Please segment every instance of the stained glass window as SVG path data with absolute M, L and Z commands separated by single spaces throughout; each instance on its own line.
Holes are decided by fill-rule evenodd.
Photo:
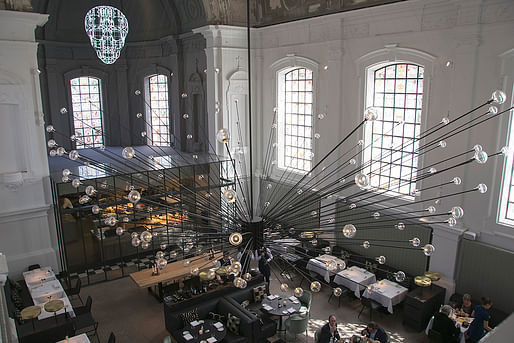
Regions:
M 284 144 L 283 155 L 279 157 L 279 166 L 283 168 L 291 168 L 298 171 L 305 172 L 309 171 L 312 166 L 312 144 L 313 128 L 312 124 L 313 112 L 313 75 L 312 71 L 306 68 L 297 68 L 286 71 L 282 75 L 283 87 L 278 87 L 284 94 L 279 98 L 283 99 L 283 105 L 279 106 L 284 110 L 281 114 L 284 118 L 283 123 L 279 129 L 279 134 L 284 135 L 285 139 Z
M 170 141 L 169 114 L 168 89 L 168 79 L 166 75 L 156 74 L 147 77 L 147 91 L 146 93 L 150 100 L 147 103 L 147 123 L 148 129 L 147 136 L 149 145 L 160 146 L 165 146 L 169 145 Z
M 75 145 L 77 149 L 103 146 L 103 116 L 101 96 L 101 82 L 98 78 L 86 76 L 75 78 L 70 81 L 72 109 L 74 129 L 74 135 L 76 136 Z
M 367 106 L 376 107 L 380 115 L 378 120 L 366 123 L 365 132 L 365 140 L 364 163 L 367 172 L 370 177 L 370 183 L 374 187 L 388 190 L 395 193 L 410 196 L 415 189 L 418 164 L 418 158 L 417 151 L 420 145 L 415 139 L 420 133 L 422 109 L 424 68 L 415 64 L 403 63 L 395 63 L 370 71 L 367 94 Z

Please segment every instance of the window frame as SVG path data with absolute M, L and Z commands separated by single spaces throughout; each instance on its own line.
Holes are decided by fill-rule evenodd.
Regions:
M 167 73 L 160 71 L 156 71 L 156 72 L 145 75 L 143 80 L 144 84 L 145 114 L 144 112 L 146 124 L 145 126 L 146 136 L 146 144 L 153 146 L 171 146 L 172 139 L 171 122 L 171 113 L 170 90 L 170 77 Z M 162 76 L 166 77 L 167 99 L 167 117 L 168 121 L 167 126 L 167 132 L 166 134 L 167 142 L 161 145 L 155 145 L 153 138 L 153 133 L 152 114 L 153 110 L 151 106 L 151 98 L 150 79 L 155 76 Z M 162 132 L 160 136 L 162 137 Z
M 82 146 L 77 146 L 76 141 L 72 142 L 74 149 L 100 148 L 106 146 L 105 123 L 104 117 L 105 112 L 104 111 L 103 90 L 102 79 L 95 75 L 77 75 L 79 76 L 72 77 L 67 80 L 68 90 L 70 97 L 70 103 L 71 105 L 69 111 L 71 114 L 71 129 L 72 135 L 76 135 L 75 118 L 75 113 L 73 109 L 74 104 L 73 99 L 72 85 L 71 83 L 73 80 L 83 78 L 94 79 L 98 81 L 98 86 L 99 90 L 98 92 L 100 108 L 99 107 L 100 114 L 100 118 L 101 132 L 102 142 L 98 144 L 94 143 L 94 138 L 92 144 L 88 144 L 85 142 L 84 135 L 81 135 L 80 138 L 83 142 Z M 81 128 L 82 132 L 84 131 L 84 128 Z M 93 137 L 99 135 L 90 135 Z M 79 95 L 83 94 L 80 91 Z
M 410 201 L 414 200 L 412 193 L 417 187 L 417 182 L 412 182 L 417 176 L 420 166 L 420 162 L 418 157 L 416 165 L 407 165 L 401 162 L 403 159 L 403 150 L 400 162 L 394 163 L 399 166 L 400 173 L 404 167 L 411 169 L 411 173 L 407 176 L 400 174 L 398 178 L 400 180 L 404 180 L 411 179 L 408 184 L 409 192 L 405 193 L 400 192 L 403 183 L 404 187 L 407 183 L 400 181 L 401 185 L 390 185 L 397 178 L 392 175 L 393 164 L 391 165 L 394 154 L 391 150 L 390 157 L 392 161 L 386 161 L 387 166 L 382 166 L 382 162 L 376 162 L 380 164 L 379 173 L 375 176 L 379 178 L 379 187 L 373 187 L 375 190 L 392 197 L 400 197 Z M 425 66 L 409 61 L 398 60 L 375 64 L 371 67 L 367 68 L 366 73 L 365 108 L 372 107 L 385 108 L 385 100 L 381 107 L 375 104 L 375 100 L 376 92 L 375 88 L 376 82 L 376 74 L 379 70 L 384 69 L 384 91 L 386 86 L 387 72 L 387 67 L 402 65 L 406 65 L 405 76 L 405 80 L 408 81 L 408 66 L 411 65 L 418 68 L 423 68 L 423 76 L 422 80 L 424 88 L 424 80 Z M 371 160 L 373 146 L 376 141 L 375 134 L 372 130 L 376 122 L 366 122 L 363 132 L 364 148 L 362 152 L 362 164 L 367 163 Z M 421 108 L 417 110 L 417 102 L 414 111 L 414 138 L 419 135 L 422 126 L 424 117 L 425 93 L 423 88 L 421 94 L 422 101 Z M 409 137 L 405 137 L 405 124 L 403 124 L 402 131 L 402 136 L 396 136 L 394 130 L 395 124 L 391 125 L 393 131 L 383 131 L 379 134 L 382 141 L 385 136 L 391 136 L 392 142 L 397 137 L 402 137 L 402 148 Z M 397 108 L 404 110 L 403 120 L 405 120 L 405 111 L 407 107 L 406 102 L 403 107 L 395 107 L 395 99 L 393 99 L 393 122 L 396 120 L 394 112 Z M 365 173 L 369 174 L 373 167 L 370 165 L 364 169 Z M 395 81 L 402 78 L 397 77 L 397 70 L 395 67 L 395 74 L 394 78 L 387 78 Z M 379 121 L 383 123 L 383 111 L 380 111 Z M 382 178 L 387 179 L 387 186 L 382 186 L 383 183 Z M 391 92 L 395 96 L 403 93 L 396 93 L 396 88 Z M 417 120 L 417 111 L 420 111 L 420 118 L 419 123 Z M 407 81 L 405 87 L 405 103 L 407 94 Z M 379 150 L 384 150 L 384 146 L 381 142 Z M 415 156 L 413 152 L 409 159 L 413 160 Z M 419 69 L 418 70 L 416 80 L 419 80 Z M 416 87 L 416 102 L 418 94 Z M 419 146 L 419 142 L 412 147 Z

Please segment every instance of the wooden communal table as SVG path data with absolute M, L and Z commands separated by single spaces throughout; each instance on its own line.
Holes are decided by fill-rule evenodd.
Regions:
M 163 284 L 180 281 L 190 276 L 191 274 L 191 269 L 198 267 L 200 271 L 207 270 L 213 267 L 212 261 L 216 262 L 218 260 L 223 257 L 222 252 L 216 252 L 213 257 L 211 254 L 208 261 L 202 256 L 197 256 L 171 263 L 168 263 L 166 268 L 160 271 L 158 275 L 152 275 L 152 268 L 146 269 L 130 274 L 131 279 L 141 288 L 147 287 L 151 293 L 153 293 L 161 302 L 163 298 Z M 152 291 L 152 287 L 154 287 L 157 286 L 157 295 Z M 189 265 L 185 266 L 185 261 L 190 261 Z

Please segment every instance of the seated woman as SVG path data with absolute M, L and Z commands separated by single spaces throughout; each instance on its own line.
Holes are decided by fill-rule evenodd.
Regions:
M 471 316 L 475 318 L 467 330 L 466 334 L 470 341 L 474 343 L 478 342 L 485 334 L 485 333 L 492 330 L 492 329 L 489 325 L 490 316 L 488 312 L 492 305 L 491 300 L 487 297 L 481 297 L 481 305 L 477 305 L 473 311 Z
M 473 306 L 471 300 L 471 295 L 469 294 L 464 294 L 462 300 L 462 305 L 460 309 L 458 309 L 457 314 L 458 315 L 466 317 L 472 316 L 471 315 L 473 311 Z
M 433 331 L 437 331 L 441 336 L 442 342 L 447 343 L 457 342 L 459 335 L 460 331 L 453 321 L 449 317 L 452 311 L 451 306 L 447 305 L 443 305 L 439 312 L 434 315 L 434 319 L 432 329 Z

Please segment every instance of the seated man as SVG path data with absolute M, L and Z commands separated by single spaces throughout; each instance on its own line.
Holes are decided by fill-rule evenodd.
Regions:
M 333 343 L 337 342 L 340 338 L 339 331 L 338 333 L 337 326 L 337 321 L 335 315 L 330 315 L 329 318 L 329 322 L 322 327 L 320 333 L 319 339 L 319 343 Z
M 443 305 L 439 312 L 434 315 L 434 319 L 433 323 L 432 330 L 436 331 L 441 334 L 442 342 L 446 343 L 457 342 L 460 332 L 459 328 L 455 324 L 449 317 L 452 311 L 451 306 L 447 305 Z
M 457 311 L 457 315 L 468 317 L 471 316 L 472 313 L 474 308 L 472 303 L 471 300 L 471 295 L 469 294 L 464 294 L 462 300 L 462 304 L 461 308 Z
M 387 343 L 388 341 L 388 337 L 384 329 L 379 326 L 374 322 L 370 322 L 367 326 L 361 333 L 361 335 L 363 335 L 369 338 L 367 342 L 372 342 L 373 340 L 378 341 L 381 343 Z
M 226 251 L 224 252 L 223 253 L 223 257 L 216 262 L 216 267 L 228 267 L 232 265 L 232 261 L 228 252 Z M 220 283 L 224 283 L 223 279 L 217 274 L 216 275 L 217 281 Z

